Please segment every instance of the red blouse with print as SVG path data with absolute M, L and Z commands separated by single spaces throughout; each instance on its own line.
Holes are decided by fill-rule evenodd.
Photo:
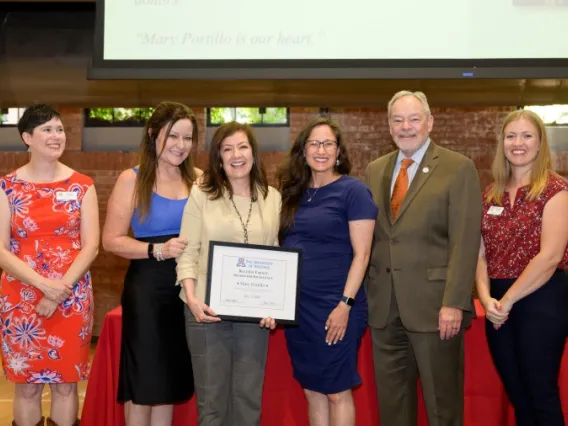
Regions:
M 512 208 L 510 204 L 508 191 L 504 193 L 501 206 L 493 206 L 484 201 L 482 224 L 482 235 L 485 247 L 485 255 L 487 263 L 489 277 L 494 279 L 509 278 L 518 278 L 531 260 L 539 253 L 541 236 L 543 210 L 546 204 L 554 195 L 563 190 L 568 190 L 568 183 L 558 175 L 551 174 L 546 188 L 542 195 L 531 202 L 526 199 L 528 187 L 519 188 Z M 568 245 L 563 260 L 559 266 L 568 265 Z M 483 199 L 485 200 L 491 185 L 484 192 Z

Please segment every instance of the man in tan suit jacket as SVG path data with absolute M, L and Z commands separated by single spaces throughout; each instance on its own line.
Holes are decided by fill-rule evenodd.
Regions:
M 416 426 L 417 408 L 417 379 L 420 378 L 430 426 L 457 426 L 463 424 L 464 327 L 470 325 L 473 311 L 472 292 L 480 242 L 480 225 L 482 214 L 481 190 L 477 171 L 472 161 L 465 156 L 436 145 L 429 137 L 434 122 L 424 93 L 403 91 L 396 94 L 389 103 L 388 119 L 393 140 L 399 149 L 374 161 L 367 167 L 365 179 L 379 208 L 374 234 L 374 240 L 366 282 L 381 425 L 390 426 Z M 391 197 L 400 198 L 393 215 Z

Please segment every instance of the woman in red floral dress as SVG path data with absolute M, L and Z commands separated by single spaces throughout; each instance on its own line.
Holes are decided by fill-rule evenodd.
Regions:
M 77 381 L 86 380 L 88 374 L 90 342 L 93 323 L 93 297 L 89 268 L 98 253 L 99 241 L 99 227 L 97 197 L 92 180 L 68 167 L 58 161 L 65 148 L 66 137 L 58 112 L 46 105 L 36 105 L 27 109 L 18 123 L 18 129 L 25 144 L 29 147 L 30 162 L 0 179 L 0 267 L 3 271 L 0 283 L 0 319 L 1 357 L 6 378 L 15 384 L 14 411 L 14 426 L 44 425 L 41 410 L 41 395 L 45 384 L 49 384 L 51 391 L 51 412 L 46 424 L 64 426 L 78 425 L 78 406 Z

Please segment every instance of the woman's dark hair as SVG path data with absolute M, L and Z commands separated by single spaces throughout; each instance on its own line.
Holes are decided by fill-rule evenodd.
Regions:
M 163 144 L 161 152 L 157 153 L 157 139 L 160 131 L 165 128 L 164 137 L 167 138 L 173 125 L 179 120 L 188 119 L 192 124 L 192 146 L 196 146 L 198 142 L 198 123 L 195 114 L 185 105 L 175 102 L 163 102 L 158 104 L 145 126 L 140 147 L 140 166 L 136 177 L 135 194 L 135 207 L 141 212 L 141 218 L 147 217 L 151 207 L 151 198 L 156 182 L 156 172 L 158 164 L 158 159 L 167 144 Z M 196 177 L 191 153 L 179 166 L 183 180 L 189 192 Z
M 49 105 L 45 104 L 37 104 L 27 107 L 18 122 L 17 127 L 21 138 L 24 133 L 32 134 L 35 128 L 44 124 L 54 118 L 60 119 L 61 117 L 59 112 Z
M 260 192 L 265 199 L 268 193 L 268 183 L 265 170 L 261 160 L 259 146 L 253 131 L 250 125 L 233 121 L 222 125 L 214 132 L 209 153 L 209 161 L 208 166 L 203 175 L 202 182 L 200 186 L 203 191 L 209 195 L 211 200 L 215 200 L 222 197 L 226 190 L 231 198 L 233 195 L 232 187 L 225 172 L 222 167 L 221 150 L 222 142 L 228 137 L 240 132 L 245 134 L 252 149 L 253 163 L 250 173 L 250 190 L 253 201 L 257 200 Z
M 311 177 L 311 170 L 306 161 L 305 154 L 305 146 L 313 129 L 319 126 L 328 126 L 334 134 L 338 144 L 338 148 L 339 152 L 338 157 L 339 163 L 335 168 L 336 172 L 342 175 L 344 174 L 348 175 L 351 171 L 352 166 L 349 157 L 345 141 L 339 126 L 329 117 L 318 117 L 309 122 L 297 136 L 289 154 L 280 168 L 277 174 L 278 187 L 281 193 L 282 199 L 282 205 L 280 217 L 279 239 L 281 244 L 285 233 L 293 224 L 294 216 L 302 198 L 309 184 Z

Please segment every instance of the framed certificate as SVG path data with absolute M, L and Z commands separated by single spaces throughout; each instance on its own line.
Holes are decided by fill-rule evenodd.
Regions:
M 211 241 L 209 247 L 207 285 L 205 302 L 222 319 L 251 322 L 257 322 L 266 317 L 271 317 L 281 324 L 297 324 L 297 318 L 299 295 L 299 275 L 301 260 L 301 250 L 269 246 Z

